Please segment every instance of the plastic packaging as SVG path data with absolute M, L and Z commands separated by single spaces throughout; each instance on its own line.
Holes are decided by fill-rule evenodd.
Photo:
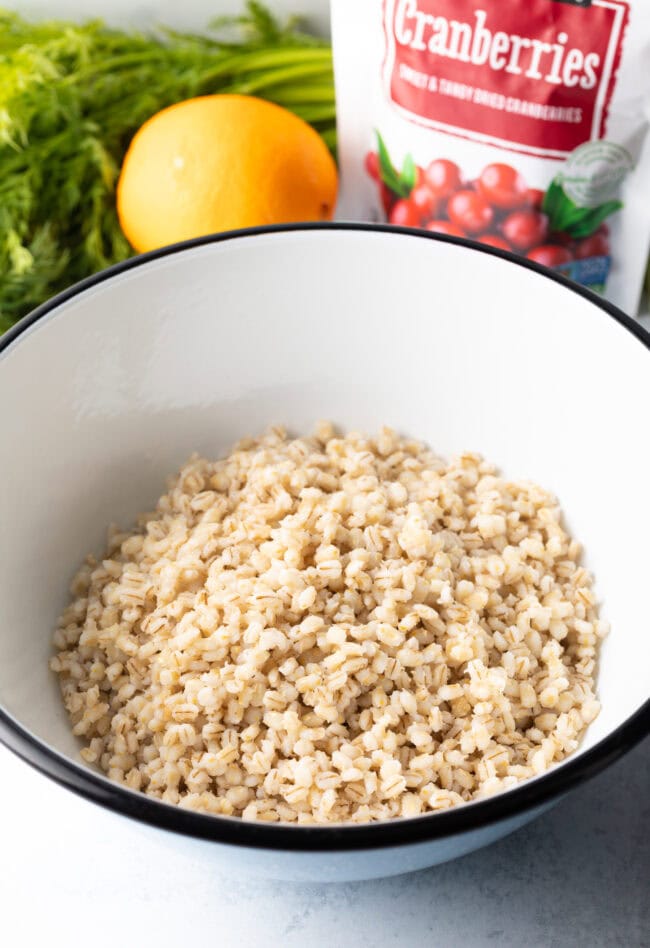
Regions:
M 637 312 L 650 239 L 650 147 L 648 124 L 650 93 L 650 4 L 645 0 L 482 0 L 332 0 L 332 16 L 342 190 L 338 214 L 351 219 L 380 220 L 463 236 L 528 256 L 603 294 L 629 313 Z

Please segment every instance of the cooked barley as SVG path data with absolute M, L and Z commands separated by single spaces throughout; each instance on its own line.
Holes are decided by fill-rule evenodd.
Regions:
M 228 457 L 215 463 L 193 455 L 153 511 L 140 517 L 134 531 L 110 530 L 104 559 L 88 558 L 72 583 L 73 600 L 61 618 L 54 640 L 59 653 L 52 659 L 74 732 L 85 740 L 82 757 L 128 787 L 189 809 L 267 821 L 326 822 L 377 820 L 441 810 L 500 791 L 543 771 L 575 750 L 584 729 L 598 713 L 593 676 L 598 642 L 607 630 L 598 617 L 589 573 L 578 564 L 579 546 L 565 533 L 556 500 L 535 484 L 503 480 L 481 457 L 466 453 L 446 464 L 417 441 L 402 439 L 385 427 L 375 441 L 356 432 L 341 438 L 324 422 L 313 437 L 289 440 L 282 428 L 239 443 Z

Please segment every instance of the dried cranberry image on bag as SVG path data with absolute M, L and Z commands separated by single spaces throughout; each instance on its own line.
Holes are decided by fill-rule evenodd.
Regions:
M 650 18 L 642 0 L 530 0 L 526 3 L 480 0 L 331 0 L 340 171 L 339 215 L 352 220 L 378 220 L 434 232 L 452 240 L 465 238 L 495 256 L 508 252 L 530 259 L 531 265 L 548 266 L 575 281 L 597 291 L 630 313 L 637 313 L 650 241 L 650 157 L 650 75 L 647 54 L 650 37 Z
M 366 153 L 364 164 L 367 173 L 376 184 L 387 219 L 392 225 L 421 228 L 448 236 L 471 238 L 486 246 L 525 255 L 528 259 L 550 268 L 560 268 L 571 276 L 576 271 L 566 267 L 573 262 L 604 258 L 609 268 L 610 244 L 605 217 L 617 212 L 622 204 L 611 200 L 595 207 L 580 208 L 568 198 L 560 182 L 554 179 L 546 191 L 530 187 L 524 176 L 515 166 L 504 163 L 487 164 L 475 179 L 468 179 L 458 164 L 445 157 L 435 157 L 423 168 L 416 165 L 411 155 L 407 153 L 400 172 L 394 164 L 382 135 L 377 131 L 377 150 Z

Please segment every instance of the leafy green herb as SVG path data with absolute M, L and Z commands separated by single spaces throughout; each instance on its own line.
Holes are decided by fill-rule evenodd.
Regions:
M 541 209 L 547 214 L 551 231 L 567 233 L 571 238 L 578 239 L 588 236 L 595 232 L 602 222 L 609 216 L 622 208 L 623 204 L 617 200 L 608 201 L 595 207 L 581 207 L 577 205 L 567 196 L 558 180 L 554 179 L 545 193 Z
M 383 183 L 398 197 L 407 198 L 415 185 L 417 177 L 416 167 L 412 155 L 407 154 L 404 160 L 401 173 L 396 170 L 390 157 L 386 144 L 378 130 L 375 130 L 379 160 L 380 177 Z
M 542 211 L 547 214 L 549 221 L 554 220 L 564 195 L 561 186 L 556 179 L 553 179 L 544 195 L 542 203 Z
M 121 163 L 132 136 L 146 119 L 165 106 L 192 96 L 220 92 L 252 93 L 287 107 L 317 128 L 330 148 L 335 150 L 335 105 L 331 53 L 328 43 L 300 31 L 294 20 L 282 25 L 258 2 L 248 2 L 245 15 L 215 20 L 205 36 L 162 29 L 146 35 L 110 29 L 97 20 L 80 25 L 59 20 L 31 23 L 16 14 L 0 10 L 0 306 L 0 332 L 53 293 L 99 269 L 129 256 L 132 252 L 120 230 L 116 217 L 114 190 Z
M 404 158 L 401 175 L 401 180 L 408 189 L 407 197 L 414 187 L 417 179 L 416 165 L 411 154 L 409 153 Z
M 589 213 L 584 214 L 581 218 L 574 222 L 569 229 L 571 236 L 575 238 L 581 238 L 589 236 L 595 232 L 605 219 L 623 207 L 623 203 L 618 200 L 611 200 L 593 208 L 588 209 Z

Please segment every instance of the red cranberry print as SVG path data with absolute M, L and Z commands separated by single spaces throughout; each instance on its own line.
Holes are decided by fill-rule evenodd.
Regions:
M 511 210 L 520 207 L 526 203 L 528 195 L 527 185 L 523 177 L 513 168 L 509 165 L 501 163 L 494 163 L 485 167 L 480 176 L 478 183 L 478 188 L 483 197 L 495 208 Z
M 461 184 L 461 175 L 459 167 L 453 162 L 446 159 L 436 159 L 429 164 L 425 172 L 426 181 L 431 189 L 438 197 L 445 198 L 450 196 Z
M 478 234 L 488 230 L 493 220 L 494 214 L 493 209 L 479 193 L 467 190 L 458 191 L 450 197 L 447 206 L 448 215 L 452 223 L 462 230 L 469 234 Z
M 527 258 L 549 268 L 556 267 L 569 262 L 572 260 L 572 255 L 569 250 L 565 247 L 550 244 L 536 247 L 527 254 Z
M 504 220 L 501 225 L 501 231 L 504 238 L 516 249 L 520 251 L 527 251 L 534 247 L 542 244 L 546 238 L 548 230 L 548 218 L 542 213 L 532 209 L 513 211 Z

